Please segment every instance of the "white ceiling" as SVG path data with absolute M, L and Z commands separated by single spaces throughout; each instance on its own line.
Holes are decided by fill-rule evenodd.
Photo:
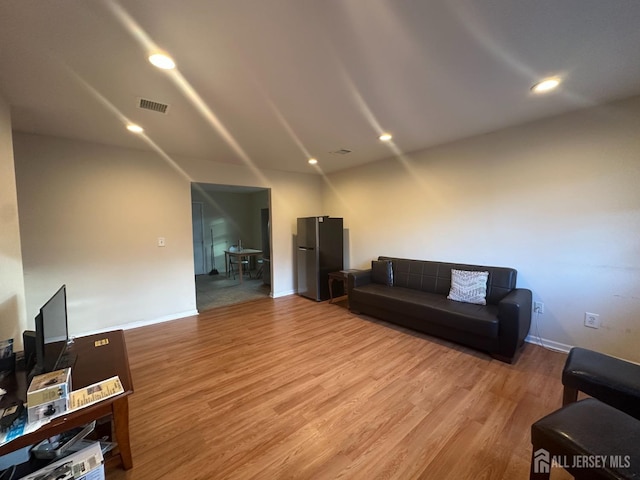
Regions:
M 1 0 L 0 5 L 0 94 L 12 107 L 13 129 L 139 149 L 160 148 L 170 155 L 194 157 L 291 171 L 327 173 L 445 142 L 619 98 L 640 94 L 640 0 L 130 0 L 121 2 L 92 0 Z M 556 74 L 566 79 L 559 90 L 543 98 L 528 91 L 537 79 Z M 157 70 L 145 59 L 158 48 L 172 54 L 179 68 L 173 72 Z M 167 115 L 136 108 L 139 97 L 170 104 Z M 127 120 L 143 125 L 149 142 L 123 129 Z M 376 140 L 382 130 L 395 135 L 391 145 Z M 353 153 L 339 156 L 328 152 L 346 148 Z M 317 167 L 307 165 L 309 155 L 319 159 Z

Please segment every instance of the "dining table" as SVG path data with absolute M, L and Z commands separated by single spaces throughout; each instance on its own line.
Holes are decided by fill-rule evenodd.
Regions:
M 230 259 L 233 257 L 237 258 L 237 261 L 239 273 L 239 279 L 240 285 L 243 281 L 243 270 L 242 257 L 247 257 L 248 260 L 251 257 L 257 257 L 262 255 L 262 250 L 253 249 L 247 248 L 241 248 L 243 249 L 225 250 L 225 265 L 227 268 L 227 276 L 230 270 L 228 267 Z

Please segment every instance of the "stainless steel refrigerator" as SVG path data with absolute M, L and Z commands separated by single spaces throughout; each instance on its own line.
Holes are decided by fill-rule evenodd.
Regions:
M 343 270 L 343 218 L 321 217 L 297 218 L 297 294 L 318 301 L 323 301 L 329 299 L 328 281 L 328 273 Z M 343 293 L 335 291 L 334 297 Z

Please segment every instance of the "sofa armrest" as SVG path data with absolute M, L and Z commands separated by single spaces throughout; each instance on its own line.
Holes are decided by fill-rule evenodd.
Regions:
M 530 328 L 532 311 L 532 292 L 527 289 L 515 288 L 501 300 L 498 305 L 498 316 L 500 323 L 499 329 L 500 345 L 498 354 L 512 361 L 518 348 L 523 342 Z
M 371 283 L 371 269 L 368 269 L 355 272 L 350 272 L 348 275 L 347 283 L 348 295 L 353 288 Z

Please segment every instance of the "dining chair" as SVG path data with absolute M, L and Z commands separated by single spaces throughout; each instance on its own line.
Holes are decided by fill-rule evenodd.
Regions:
M 258 279 L 262 278 L 263 272 L 264 258 L 261 256 L 256 259 L 257 269 L 255 278 Z
M 233 276 L 233 279 L 235 279 L 235 273 L 238 267 L 238 264 L 242 264 L 243 273 L 247 273 L 250 279 L 251 277 L 249 258 L 248 256 L 229 256 L 229 269 Z M 229 252 L 242 252 L 238 245 L 233 245 L 229 247 Z

